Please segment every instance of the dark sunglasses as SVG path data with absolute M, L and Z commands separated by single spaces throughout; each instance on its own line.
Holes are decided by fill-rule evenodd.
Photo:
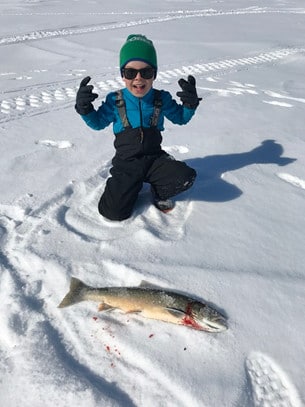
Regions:
M 129 80 L 134 79 L 135 79 L 138 73 L 140 73 L 141 77 L 144 79 L 150 79 L 154 77 L 155 75 L 155 69 L 151 67 L 147 67 L 140 69 L 128 68 L 124 68 L 122 71 L 125 78 Z

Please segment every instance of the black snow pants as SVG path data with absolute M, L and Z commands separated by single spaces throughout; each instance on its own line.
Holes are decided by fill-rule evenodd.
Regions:
M 113 166 L 110 171 L 111 176 L 108 178 L 104 192 L 99 202 L 98 208 L 101 215 L 111 220 L 116 220 L 120 221 L 130 217 L 139 193 L 142 188 L 144 182 L 151 184 L 155 193 L 161 200 L 165 200 L 182 192 L 191 187 L 196 177 L 196 171 L 182 162 L 174 159 L 164 151 L 160 150 L 157 154 L 141 155 L 127 160 L 121 159 L 117 154 L 112 161 Z

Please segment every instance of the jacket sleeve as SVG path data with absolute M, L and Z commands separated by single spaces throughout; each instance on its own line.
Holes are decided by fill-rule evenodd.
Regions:
M 108 94 L 105 100 L 98 109 L 93 111 L 86 115 L 81 115 L 82 118 L 89 127 L 95 130 L 101 130 L 105 128 L 114 121 L 114 115 L 115 101 L 114 92 Z
M 183 125 L 189 122 L 191 118 L 192 118 L 194 114 L 196 109 L 187 108 L 181 104 L 178 104 L 172 97 L 170 93 L 166 91 L 162 91 L 162 111 L 164 116 L 173 123 L 176 124 Z

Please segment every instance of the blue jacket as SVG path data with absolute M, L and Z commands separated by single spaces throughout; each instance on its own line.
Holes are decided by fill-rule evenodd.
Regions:
M 126 110 L 128 119 L 132 128 L 150 128 L 150 121 L 154 108 L 154 90 L 152 89 L 142 98 L 135 97 L 126 87 L 122 91 L 126 106 Z M 118 110 L 115 103 L 116 99 L 116 92 L 112 92 L 107 95 L 105 100 L 98 109 L 93 111 L 86 115 L 81 116 L 88 126 L 95 130 L 100 130 L 105 128 L 113 122 L 113 130 L 114 134 L 117 134 L 124 130 L 124 128 L 120 118 Z M 161 90 L 162 107 L 157 126 L 158 131 L 164 131 L 164 119 L 165 117 L 173 123 L 181 125 L 187 124 L 194 114 L 195 110 L 185 107 L 174 100 L 169 92 Z

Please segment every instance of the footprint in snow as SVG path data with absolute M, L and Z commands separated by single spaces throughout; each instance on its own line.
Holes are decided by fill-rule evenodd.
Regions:
M 305 180 L 299 178 L 286 173 L 278 173 L 277 176 L 284 181 L 294 186 L 305 190 Z
M 73 145 L 70 141 L 64 140 L 60 141 L 46 140 L 40 140 L 36 142 L 36 144 L 45 146 L 50 147 L 61 149 L 65 149 L 73 147 Z
M 0 217 L 3 216 L 9 219 L 19 222 L 23 221 L 25 215 L 25 211 L 21 208 L 17 206 L 12 205 L 0 204 Z
M 301 402 L 296 389 L 286 374 L 270 357 L 259 352 L 252 352 L 246 360 L 246 367 L 251 383 L 253 391 L 253 401 L 255 407 L 301 407 Z

